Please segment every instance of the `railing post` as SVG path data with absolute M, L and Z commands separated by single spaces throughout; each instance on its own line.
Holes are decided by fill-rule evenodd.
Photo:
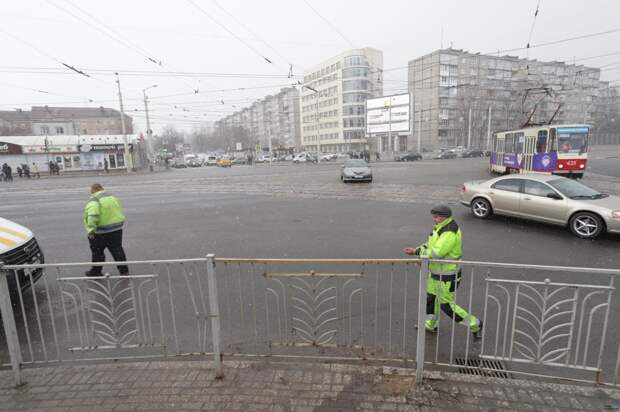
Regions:
M 2 262 L 0 262 L 0 312 L 2 316 L 2 321 L 9 351 L 10 361 L 13 372 L 14 372 L 15 382 L 17 386 L 23 384 L 21 370 L 22 359 L 21 352 L 14 314 L 12 306 L 7 277 L 10 272 L 2 269 Z
M 417 330 L 416 353 L 416 384 L 419 385 L 423 383 L 423 378 L 425 355 L 425 350 L 426 332 L 425 328 L 426 308 L 426 298 L 428 279 L 429 274 L 428 267 L 428 258 L 422 258 L 421 262 L 418 297 L 418 315 Z
M 208 286 L 209 292 L 209 303 L 211 323 L 213 346 L 214 360 L 216 371 L 216 378 L 219 379 L 223 378 L 223 374 L 220 345 L 221 341 L 221 333 L 220 316 L 215 267 L 215 258 L 214 254 L 208 254 L 206 257 Z

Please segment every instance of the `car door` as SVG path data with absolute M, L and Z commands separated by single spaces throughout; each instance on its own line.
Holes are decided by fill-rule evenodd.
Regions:
M 523 216 L 532 219 L 551 223 L 562 224 L 566 223 L 566 216 L 568 212 L 567 200 L 547 184 L 534 180 L 528 179 L 524 179 L 523 194 L 520 206 L 520 211 Z M 554 196 L 555 198 L 548 196 Z
M 522 179 L 512 178 L 507 178 L 496 181 L 491 187 L 489 194 L 491 199 L 494 212 L 501 214 L 516 216 L 520 216 L 520 212 L 519 209 L 522 195 L 521 191 L 522 183 Z

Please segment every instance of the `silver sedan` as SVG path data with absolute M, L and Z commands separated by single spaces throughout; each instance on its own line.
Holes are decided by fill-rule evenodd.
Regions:
M 364 160 L 360 159 L 347 159 L 344 163 L 341 169 L 341 181 L 346 182 L 362 181 L 363 182 L 372 182 L 373 179 L 372 172 L 369 166 Z
M 494 214 L 524 218 L 557 225 L 568 226 L 574 235 L 586 239 L 592 239 L 604 232 L 620 233 L 620 197 L 603 194 L 576 181 L 566 178 L 552 175 L 532 174 L 504 176 L 485 181 L 472 181 L 464 183 L 461 192 L 461 203 L 471 208 L 473 215 L 484 220 Z

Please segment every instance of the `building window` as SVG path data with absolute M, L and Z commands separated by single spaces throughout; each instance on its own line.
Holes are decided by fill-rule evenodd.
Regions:
M 64 130 L 63 127 L 58 127 L 54 128 L 56 129 L 56 134 L 64 134 Z
M 41 129 L 41 133 L 42 135 L 46 134 L 45 135 L 49 134 L 49 127 L 47 126 L 41 126 L 40 131 Z

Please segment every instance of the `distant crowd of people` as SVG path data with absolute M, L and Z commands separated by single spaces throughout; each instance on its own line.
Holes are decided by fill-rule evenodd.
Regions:
M 22 179 L 41 178 L 39 167 L 34 161 L 31 165 L 25 164 L 21 164 L 17 166 L 14 172 L 13 169 L 10 165 L 6 163 L 2 164 L 0 171 L 0 182 L 14 182 L 14 173 L 16 174 L 18 178 Z M 60 169 L 59 164 L 53 161 L 49 161 L 47 165 L 48 165 L 49 176 L 60 175 Z

